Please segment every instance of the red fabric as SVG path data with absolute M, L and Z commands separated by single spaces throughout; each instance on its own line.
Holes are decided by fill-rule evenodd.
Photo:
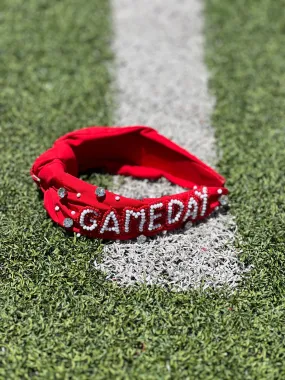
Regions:
M 71 132 L 57 139 L 53 146 L 35 160 L 31 170 L 31 175 L 44 194 L 44 205 L 51 218 L 62 226 L 65 218 L 72 218 L 75 224 L 69 229 L 90 236 L 111 239 L 130 239 L 140 234 L 149 235 L 154 235 L 163 229 L 167 230 L 180 227 L 188 220 L 195 221 L 208 216 L 219 203 L 220 194 L 227 194 L 228 190 L 224 187 L 225 179 L 210 167 L 188 152 L 168 139 L 159 134 L 153 128 L 142 126 L 130 127 L 90 127 Z M 116 194 L 107 190 L 104 199 L 99 199 L 95 194 L 96 186 L 86 183 L 78 178 L 78 174 L 91 169 L 103 169 L 110 173 L 150 179 L 157 179 L 163 176 L 172 182 L 190 190 L 177 195 L 167 196 L 159 198 L 148 198 L 141 200 L 128 198 L 121 196 L 119 201 L 115 199 Z M 167 224 L 167 216 L 171 199 L 181 200 L 184 206 L 184 211 L 177 223 Z M 95 210 L 100 217 L 96 217 L 97 227 L 90 231 L 83 229 L 79 219 L 81 212 L 86 209 Z M 197 200 L 199 210 L 203 205 L 202 194 L 207 193 L 207 202 L 205 215 L 200 211 L 195 219 L 192 214 L 186 221 L 182 219 L 187 213 L 190 197 Z M 139 231 L 138 227 L 141 215 L 137 218 L 131 217 L 129 233 L 125 231 L 126 210 L 131 210 L 135 212 L 145 208 L 146 220 L 143 231 Z M 156 229 L 150 230 L 150 205 L 163 202 L 163 207 L 154 212 Z M 120 232 L 105 230 L 101 233 L 103 222 L 107 218 L 107 228 L 111 228 L 118 218 Z M 67 197 L 63 199 L 59 198 L 57 191 L 61 186 L 67 190 Z M 85 218 L 83 224 L 87 226 L 95 224 L 90 212 Z M 115 217 L 107 217 L 113 209 Z M 162 217 L 156 217 L 162 212 Z M 174 215 L 175 209 L 176 205 L 172 210 Z M 78 192 L 81 196 L 77 197 Z

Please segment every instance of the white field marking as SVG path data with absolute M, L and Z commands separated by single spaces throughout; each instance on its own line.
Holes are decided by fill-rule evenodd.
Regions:
M 214 100 L 209 94 L 207 85 L 208 75 L 204 62 L 204 49 L 202 1 L 198 0 L 112 0 L 115 31 L 114 51 L 116 55 L 117 103 L 116 125 L 147 125 L 153 127 L 203 160 L 213 166 L 216 160 L 214 133 L 209 122 Z M 143 244 L 135 241 L 123 242 L 115 242 L 105 245 L 102 263 L 95 262 L 95 267 L 105 272 L 108 279 L 116 280 L 120 285 L 126 286 L 139 283 L 156 284 L 170 287 L 179 291 L 199 287 L 203 282 L 203 287 L 217 287 L 227 284 L 232 288 L 237 285 L 243 272 L 248 271 L 238 260 L 238 253 L 234 247 L 233 242 L 236 227 L 232 215 L 220 215 L 185 231 L 177 231 L 166 235 L 148 239 Z M 125 178 L 124 183 L 115 176 L 113 190 L 126 196 L 134 197 L 143 196 L 154 197 L 182 191 L 180 187 L 172 185 L 164 179 L 154 182 Z

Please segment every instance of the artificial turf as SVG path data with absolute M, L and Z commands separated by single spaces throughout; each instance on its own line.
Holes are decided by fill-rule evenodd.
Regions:
M 237 290 L 230 294 L 227 289 L 216 291 L 191 291 L 179 294 L 156 287 L 119 288 L 114 282 L 106 281 L 103 274 L 94 270 L 92 263 L 100 254 L 101 242 L 75 238 L 67 235 L 47 218 L 39 195 L 29 177 L 29 169 L 35 157 L 51 145 L 56 138 L 66 132 L 87 125 L 111 125 L 113 107 L 110 86 L 111 79 L 108 69 L 112 61 L 110 42 L 112 36 L 109 5 L 106 0 L 81 1 L 71 0 L 3 0 L 0 5 L 0 108 L 1 112 L 0 199 L 0 304 L 0 377 L 4 379 L 36 378 L 41 379 L 137 379 L 231 379 L 276 379 L 285 377 L 284 358 L 285 313 L 284 286 L 285 153 L 284 149 L 285 83 L 285 33 L 284 0 L 257 0 L 247 1 L 207 0 L 207 59 L 212 72 L 211 87 L 217 99 L 213 120 L 223 157 L 219 168 L 227 178 L 231 193 L 232 211 L 237 217 L 239 232 L 237 246 L 243 249 L 243 261 L 256 265 Z

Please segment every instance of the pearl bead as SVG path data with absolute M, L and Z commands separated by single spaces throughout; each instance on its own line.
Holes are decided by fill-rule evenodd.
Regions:
M 81 193 L 77 193 L 76 195 L 78 199 L 79 198 L 81 197 Z
M 183 202 L 177 199 L 173 199 L 169 202 L 168 207 L 168 213 L 167 220 L 168 224 L 172 224 L 178 221 L 180 218 L 184 209 L 184 205 Z M 171 205 L 175 204 L 179 206 L 179 210 L 177 214 L 174 218 L 172 218 L 173 206 Z
M 154 212 L 155 210 L 163 207 L 163 203 L 162 202 L 158 202 L 160 203 L 150 205 L 150 219 L 149 223 L 148 230 L 151 231 L 155 229 L 157 229 L 161 227 L 161 225 L 160 223 L 154 224 L 154 221 L 162 216 L 162 213 L 154 214 Z
M 203 187 L 202 191 L 204 192 L 202 193 L 199 191 L 195 191 L 195 195 L 201 199 L 202 201 L 202 205 L 201 216 L 204 216 L 205 213 L 207 208 L 208 195 L 207 192 L 207 187 Z
M 101 235 L 102 234 L 106 231 L 113 231 L 117 234 L 120 234 L 120 230 L 118 221 L 115 213 L 113 212 L 115 211 L 111 211 L 106 217 L 106 218 L 100 231 Z M 113 223 L 114 223 L 114 227 L 108 227 L 108 225 L 111 219 L 112 219 Z
M 197 218 L 198 208 L 198 204 L 195 198 L 191 197 L 190 197 L 187 208 L 188 208 L 186 213 L 183 219 L 183 221 L 186 221 L 190 216 L 192 220 L 193 220 Z
M 146 217 L 145 210 L 143 209 L 141 210 L 136 212 L 133 210 L 126 210 L 125 227 L 125 232 L 129 232 L 130 222 L 131 216 L 132 216 L 136 219 L 141 218 L 139 226 L 139 231 L 142 232 L 143 230 L 146 219 Z
M 222 189 L 218 189 L 217 192 L 218 194 L 222 194 Z
M 115 199 L 117 201 L 121 200 L 120 199 L 120 196 L 116 196 Z
M 93 215 L 98 216 L 98 212 L 95 211 L 91 209 L 86 209 L 84 210 L 83 210 L 80 216 L 80 220 L 79 223 L 82 228 L 86 230 L 90 230 L 91 231 L 95 229 L 98 225 L 95 219 L 91 219 L 90 217 L 90 222 L 93 224 L 90 226 L 85 225 L 85 217 L 88 213 L 89 214 Z
M 33 174 L 32 177 L 38 182 L 42 181 L 40 179 L 40 178 Z
M 60 207 L 59 206 L 55 206 L 55 211 L 59 211 L 60 209 Z
M 75 215 L 76 212 L 75 211 L 71 211 L 71 214 L 74 215 Z

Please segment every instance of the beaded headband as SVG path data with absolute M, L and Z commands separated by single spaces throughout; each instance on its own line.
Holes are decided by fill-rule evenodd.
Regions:
M 119 239 L 123 240 L 138 237 L 152 236 L 162 231 L 180 228 L 185 225 L 189 227 L 193 222 L 206 218 L 218 207 L 225 204 L 228 190 L 223 186 L 225 182 L 224 178 L 197 158 L 168 139 L 159 134 L 153 128 L 141 126 L 131 127 L 90 127 L 74 131 L 63 136 L 56 140 L 53 146 L 37 158 L 32 167 L 31 172 L 32 177 L 44 194 L 44 206 L 52 219 L 67 230 L 90 237 L 106 239 Z M 163 177 L 176 184 L 190 190 L 178 194 L 163 196 L 159 198 L 151 198 L 137 199 L 128 198 L 85 182 L 77 177 L 79 173 L 98 168 L 103 169 L 110 173 L 154 180 Z

